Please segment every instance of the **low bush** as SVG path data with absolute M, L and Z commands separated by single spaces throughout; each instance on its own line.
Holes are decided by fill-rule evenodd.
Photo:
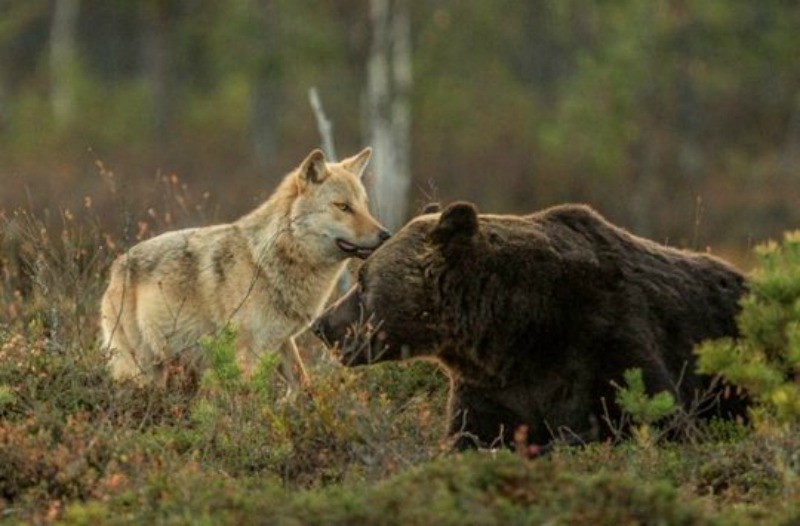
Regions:
M 756 431 L 727 421 L 693 427 L 693 441 L 662 442 L 657 434 L 638 435 L 636 440 L 557 448 L 535 461 L 507 451 L 451 454 L 445 439 L 447 380 L 436 365 L 424 362 L 387 364 L 353 369 L 343 368 L 314 344 L 305 349 L 313 384 L 289 397 L 275 370 L 278 358 L 267 353 L 252 376 L 242 375 L 233 360 L 233 333 L 226 330 L 204 343 L 210 366 L 195 389 L 142 387 L 110 380 L 103 351 L 96 342 L 97 302 L 115 247 L 124 245 L 94 226 L 86 227 L 65 215 L 59 231 L 30 216 L 16 226 L 14 245 L 23 253 L 10 252 L 6 230 L 0 255 L 0 520 L 23 523 L 63 522 L 68 524 L 197 523 L 344 524 L 789 524 L 800 519 L 800 438 L 792 400 L 797 374 L 797 236 L 769 249 L 742 312 L 742 341 L 710 344 L 700 351 L 702 366 L 746 387 L 756 401 Z M 648 397 L 633 372 L 626 380 L 623 404 L 630 422 L 642 429 L 658 429 L 675 416 L 667 399 Z M 736 377 L 736 366 L 749 374 Z
M 797 429 L 800 424 L 800 231 L 786 234 L 781 244 L 771 242 L 757 248 L 759 266 L 749 279 L 749 294 L 743 299 L 738 324 L 741 334 L 739 338 L 708 342 L 698 349 L 700 370 L 708 374 L 720 374 L 731 384 L 745 389 L 756 403 L 752 413 L 758 423 L 768 419 Z

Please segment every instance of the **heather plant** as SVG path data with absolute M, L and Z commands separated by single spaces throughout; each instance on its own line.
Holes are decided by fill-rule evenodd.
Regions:
M 419 376 L 411 374 L 405 382 L 401 372 L 382 369 L 355 371 L 342 368 L 323 355 L 314 363 L 312 384 L 301 391 L 288 393 L 277 372 L 280 360 L 279 353 L 264 352 L 253 371 L 245 375 L 236 360 L 234 328 L 228 327 L 203 339 L 201 345 L 207 365 L 197 392 L 189 404 L 187 426 L 174 426 L 156 430 L 156 442 L 179 443 L 198 460 L 232 475 L 243 476 L 258 474 L 275 476 L 286 484 L 303 486 L 319 480 L 334 481 L 345 477 L 370 478 L 397 468 L 414 459 L 428 458 L 438 452 L 439 429 L 425 421 L 441 417 L 441 413 L 435 413 L 426 397 L 412 395 L 418 388 Z M 382 380 L 388 376 L 397 378 L 395 389 L 409 394 L 397 400 L 381 390 Z
M 658 439 L 678 415 L 665 398 L 648 396 L 636 372 L 626 377 L 619 399 L 634 430 L 645 425 L 651 435 L 627 443 L 558 448 L 534 461 L 502 451 L 482 451 L 464 455 L 451 454 L 445 441 L 447 380 L 435 365 L 423 361 L 346 369 L 308 340 L 302 345 L 313 383 L 288 398 L 277 373 L 279 355 L 267 352 L 249 375 L 240 370 L 233 356 L 235 331 L 228 327 L 202 342 L 207 367 L 195 391 L 113 382 L 106 368 L 106 353 L 96 342 L 96 305 L 112 257 L 131 242 L 190 219 L 195 206 L 176 202 L 130 220 L 129 233 L 111 234 L 97 224 L 90 209 L 39 217 L 20 211 L 0 220 L 0 521 L 23 523 L 114 524 L 118 523 L 223 524 L 255 523 L 352 524 L 556 523 L 791 524 L 799 518 L 798 437 L 775 426 L 756 434 L 739 428 L 708 431 L 699 441 L 670 443 Z M 747 332 L 771 342 L 761 361 L 782 368 L 779 386 L 792 381 L 788 343 L 796 344 L 797 294 L 796 266 L 775 261 L 783 284 L 769 286 L 780 308 L 750 320 Z M 763 415 L 779 415 L 773 394 L 757 399 Z M 180 182 L 168 177 L 167 183 L 189 203 L 192 198 Z

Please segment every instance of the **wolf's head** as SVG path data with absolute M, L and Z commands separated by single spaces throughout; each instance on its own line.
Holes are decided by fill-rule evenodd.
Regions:
M 354 256 L 364 259 L 389 237 L 389 233 L 370 213 L 367 202 L 367 195 L 361 180 L 372 153 L 371 148 L 365 148 L 360 153 L 336 163 L 327 163 L 322 151 L 318 149 L 313 150 L 290 177 L 294 178 L 297 194 L 290 211 L 293 234 L 319 255 L 331 259 L 343 259 Z

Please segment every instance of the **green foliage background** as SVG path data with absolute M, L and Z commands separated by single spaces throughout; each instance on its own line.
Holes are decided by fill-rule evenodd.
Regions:
M 412 210 L 429 199 L 470 199 L 490 211 L 525 212 L 563 200 L 585 200 L 636 232 L 696 248 L 725 245 L 740 252 L 753 240 L 775 236 L 798 220 L 800 129 L 800 68 L 796 60 L 800 7 L 791 2 L 647 0 L 542 2 L 462 0 L 408 1 L 411 16 L 414 83 L 412 93 Z M 362 109 L 371 32 L 368 0 L 314 2 L 282 0 L 214 2 L 209 0 L 80 0 L 75 32 L 76 52 L 67 77 L 75 111 L 62 123 L 53 112 L 54 77 L 50 57 L 54 4 L 45 0 L 0 3 L 0 207 L 8 213 L 17 207 L 82 210 L 85 196 L 94 196 L 94 208 L 107 225 L 125 226 L 125 213 L 144 220 L 150 208 L 163 213 L 157 182 L 161 176 L 175 174 L 198 195 L 210 194 L 214 207 L 205 211 L 210 219 L 228 219 L 249 210 L 319 139 L 307 98 L 308 87 L 318 86 L 342 153 L 355 151 L 367 141 Z M 95 166 L 98 159 L 115 178 L 113 188 Z

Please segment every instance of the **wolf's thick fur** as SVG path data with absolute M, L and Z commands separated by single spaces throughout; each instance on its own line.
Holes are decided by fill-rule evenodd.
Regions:
M 117 379 L 133 378 L 142 384 L 156 379 L 166 381 L 167 365 L 176 358 L 196 372 L 204 362 L 197 340 L 231 323 L 237 333 L 237 359 L 248 372 L 263 351 L 284 352 L 284 372 L 294 384 L 291 361 L 299 368 L 305 382 L 307 377 L 293 340 L 319 313 L 348 257 L 364 257 L 389 236 L 368 211 L 365 191 L 360 179 L 372 153 L 369 148 L 339 163 L 327 164 L 321 151 L 315 150 L 293 171 L 287 175 L 270 198 L 258 208 L 233 223 L 168 232 L 138 244 L 119 257 L 111 267 L 109 284 L 101 301 L 102 335 L 113 377 Z

